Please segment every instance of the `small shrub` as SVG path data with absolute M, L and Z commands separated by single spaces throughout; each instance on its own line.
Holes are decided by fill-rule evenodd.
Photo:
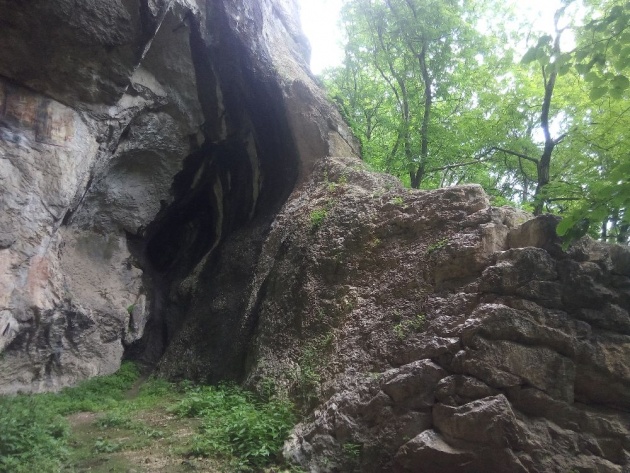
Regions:
M 241 471 L 259 469 L 279 459 L 282 446 L 290 430 L 296 422 L 291 403 L 276 398 L 266 402 L 257 401 L 252 394 L 237 387 L 224 385 L 217 387 L 204 386 L 190 389 L 182 401 L 175 406 L 174 412 L 183 416 L 201 417 L 205 419 L 201 430 L 201 434 L 195 437 L 190 453 L 203 456 L 221 455 L 232 460 L 232 466 Z
M 435 242 L 427 247 L 426 254 L 428 255 L 434 252 L 444 248 L 448 243 L 449 242 L 448 238 L 444 238 Z
M 320 227 L 327 215 L 328 211 L 323 208 L 313 210 L 310 214 L 311 227 L 314 231 Z
M 426 320 L 425 316 L 422 314 L 418 314 L 412 318 L 406 319 L 395 325 L 393 330 L 396 336 L 401 340 L 407 337 L 410 333 L 414 332 L 418 332 L 423 330 Z
M 123 444 L 119 442 L 114 441 L 107 439 L 100 438 L 95 441 L 94 448 L 95 453 L 114 453 L 119 451 L 123 449 Z
M 344 454 L 350 459 L 355 460 L 359 458 L 362 449 L 362 445 L 353 443 L 345 443 L 342 447 Z

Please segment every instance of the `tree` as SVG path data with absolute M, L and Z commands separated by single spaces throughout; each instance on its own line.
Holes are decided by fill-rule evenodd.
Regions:
M 346 59 L 343 67 L 326 75 L 326 84 L 362 140 L 365 158 L 382 169 L 403 177 L 412 187 L 417 188 L 430 177 L 428 186 L 433 187 L 455 180 L 461 168 L 481 163 L 485 153 L 472 153 L 471 136 L 461 136 L 462 123 L 482 122 L 477 81 L 488 75 L 490 61 L 485 62 L 481 52 L 490 48 L 491 39 L 480 34 L 475 25 L 483 6 L 482 2 L 466 2 L 466 6 L 453 0 L 352 0 L 346 3 L 343 13 L 349 39 L 346 49 Z
M 472 182 L 480 183 L 500 203 L 512 203 L 541 214 L 544 210 L 566 216 L 558 231 L 572 237 L 588 232 L 605 240 L 626 242 L 630 233 L 630 186 L 628 182 L 630 139 L 630 70 L 630 3 L 626 0 L 563 0 L 551 31 L 536 31 L 532 26 L 503 28 L 503 38 L 493 25 L 511 24 L 503 1 L 493 5 L 491 0 L 458 1 L 419 0 L 346 0 L 343 21 L 349 37 L 344 65 L 325 74 L 325 83 L 363 144 L 364 158 L 381 170 L 400 176 L 409 186 L 429 188 Z M 523 56 L 522 44 L 533 40 Z

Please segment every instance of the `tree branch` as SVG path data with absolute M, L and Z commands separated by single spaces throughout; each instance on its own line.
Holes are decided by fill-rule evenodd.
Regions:
M 463 167 L 476 164 L 480 164 L 484 163 L 484 161 L 480 159 L 476 159 L 471 161 L 460 163 L 451 164 L 435 168 L 432 168 L 425 171 L 426 173 L 437 172 L 445 170 L 449 170 L 460 167 Z
M 529 161 L 534 163 L 538 166 L 539 160 L 538 159 L 513 151 L 504 148 L 498 147 L 494 147 L 490 149 L 506 153 Z

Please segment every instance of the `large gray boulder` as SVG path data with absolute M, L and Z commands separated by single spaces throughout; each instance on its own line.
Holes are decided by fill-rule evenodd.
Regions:
M 511 208 L 493 208 L 480 186 L 467 186 L 428 191 L 406 191 L 387 177 L 367 173 L 359 161 L 349 158 L 326 158 L 306 185 L 297 190 L 278 216 L 262 249 L 266 264 L 258 267 L 256 294 L 258 317 L 247 383 L 267 387 L 271 378 L 279 391 L 288 393 L 309 416 L 295 428 L 284 454 L 313 472 L 351 471 L 384 472 L 625 472 L 630 468 L 630 333 L 630 284 L 627 247 L 604 245 L 585 238 L 564 253 L 555 233 L 555 220 L 546 216 L 534 218 Z

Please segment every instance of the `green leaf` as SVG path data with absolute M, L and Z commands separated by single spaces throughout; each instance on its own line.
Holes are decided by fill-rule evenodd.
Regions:
M 526 64 L 528 64 L 536 60 L 538 55 L 538 48 L 531 47 L 526 53 L 521 60 L 521 63 Z
M 613 7 L 608 15 L 608 21 L 610 22 L 614 21 L 624 13 L 623 7 L 619 5 L 617 5 Z
M 557 226 L 556 231 L 557 234 L 562 237 L 566 235 L 573 226 L 577 223 L 578 219 L 574 215 L 570 215 L 563 218 Z
M 567 74 L 571 69 L 571 64 L 564 64 L 558 68 L 558 75 L 562 76 Z
M 576 64 L 575 67 L 576 71 L 580 74 L 582 75 L 586 74 L 589 70 L 589 69 L 588 65 L 584 64 Z
M 622 71 L 630 67 L 630 47 L 625 47 L 620 53 L 618 58 L 613 61 L 613 64 L 618 71 Z
M 630 81 L 627 76 L 622 75 L 618 75 L 611 80 L 611 86 L 616 89 L 618 89 L 622 91 L 626 90 L 630 85 Z
M 607 94 L 609 89 L 606 87 L 594 87 L 590 92 L 589 96 L 590 100 L 595 101 L 601 98 L 605 95 Z
M 584 80 L 588 82 L 592 83 L 595 85 L 602 83 L 603 81 L 602 77 L 597 73 L 593 71 L 590 72 L 589 72 L 584 76 Z
M 576 61 L 582 61 L 588 57 L 590 52 L 584 49 L 583 49 L 576 52 L 575 57 Z
M 624 94 L 624 90 L 613 88 L 614 89 L 610 89 L 609 93 L 612 99 L 619 100 L 623 98 Z

